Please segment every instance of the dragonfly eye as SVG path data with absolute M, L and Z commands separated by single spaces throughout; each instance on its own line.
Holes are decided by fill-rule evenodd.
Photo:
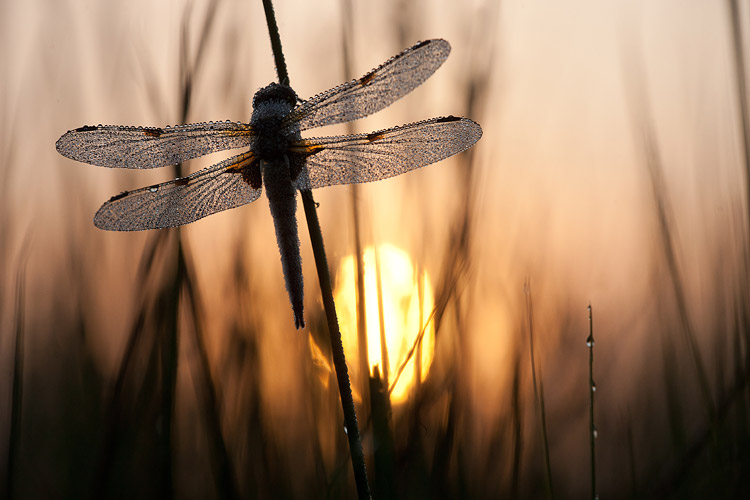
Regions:
M 276 83 L 272 83 L 267 86 L 257 91 L 253 99 L 253 107 L 255 108 L 260 104 L 272 101 L 281 101 L 287 103 L 292 109 L 296 104 L 298 99 L 296 94 L 292 88 L 286 85 Z

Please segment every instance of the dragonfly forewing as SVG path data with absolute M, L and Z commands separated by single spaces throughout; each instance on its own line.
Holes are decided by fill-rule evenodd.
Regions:
M 260 197 L 261 189 L 252 188 L 249 178 L 252 165 L 255 160 L 252 153 L 248 152 L 228 159 L 189 176 L 132 191 L 127 191 L 113 197 L 100 208 L 94 218 L 95 225 L 101 229 L 121 231 L 130 231 L 174 227 L 190 223 L 212 214 L 249 203 Z
M 86 126 L 67 132 L 56 142 L 56 148 L 59 153 L 68 158 L 98 166 L 137 169 L 147 169 L 172 165 L 218 151 L 246 147 L 250 147 L 254 134 L 250 125 L 236 122 L 210 122 L 159 128 L 114 126 Z
M 293 110 L 284 120 L 286 126 L 298 125 L 300 130 L 356 120 L 381 110 L 407 94 L 426 80 L 441 66 L 450 53 L 450 44 L 442 38 L 421 42 L 395 56 L 362 77 L 343 84 L 311 98 Z
M 334 185 L 372 182 L 392 177 L 431 164 L 468 149 L 482 137 L 481 126 L 469 119 L 450 116 L 422 121 L 371 133 L 332 137 L 304 139 L 292 146 L 290 153 L 304 157 L 306 167 L 295 182 L 297 189 L 311 189 Z

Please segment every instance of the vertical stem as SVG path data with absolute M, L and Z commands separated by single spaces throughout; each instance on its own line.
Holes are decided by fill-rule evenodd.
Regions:
M 200 302 L 197 289 L 193 285 L 194 277 L 186 267 L 183 281 L 184 287 L 184 295 L 191 312 L 193 323 L 193 332 L 198 358 L 198 365 L 201 372 L 202 387 L 197 377 L 194 378 L 198 397 L 202 395 L 205 399 L 203 406 L 213 453 L 212 465 L 215 472 L 215 480 L 217 497 L 222 500 L 233 500 L 239 498 L 232 464 L 221 427 L 220 414 L 220 404 L 211 370 L 203 334 L 201 312 L 199 308 Z M 189 261 L 189 254 L 185 255 L 186 250 L 183 246 L 183 256 Z
M 594 420 L 594 395 L 596 388 L 593 376 L 593 363 L 594 357 L 593 353 L 594 341 L 593 330 L 592 307 L 590 303 L 588 306 L 590 332 L 585 344 L 589 349 L 589 385 L 590 407 L 589 417 L 590 425 L 590 452 L 591 498 L 594 499 L 598 498 L 596 491 L 595 447 L 595 443 L 597 432 Z
M 388 386 L 390 366 L 389 368 L 388 348 L 386 340 L 383 297 L 382 278 L 379 254 L 380 252 L 378 248 L 375 248 L 374 253 L 375 261 L 376 283 L 378 310 L 379 328 L 379 332 L 381 355 L 381 360 L 382 379 L 386 387 Z
M 418 316 L 418 324 L 421 332 L 424 328 L 426 330 L 424 322 L 424 273 L 420 262 L 417 275 L 418 291 L 418 305 L 419 309 Z M 416 380 L 415 389 L 418 394 L 420 390 L 422 379 L 422 341 L 421 339 L 422 335 L 419 335 L 417 342 L 415 357 L 415 376 Z
M 369 377 L 371 404 L 371 416 L 373 435 L 373 441 L 378 444 L 374 451 L 374 489 L 376 497 L 380 500 L 396 499 L 395 483 L 395 469 L 396 465 L 393 435 L 390 428 L 391 410 L 389 395 L 384 379 L 380 377 L 379 369 L 375 365 L 373 376 Z
M 369 380 L 369 350 L 366 328 L 366 302 L 364 276 L 364 251 L 361 233 L 360 216 L 360 186 L 356 183 L 349 186 L 351 204 L 352 208 L 353 236 L 355 249 L 357 331 L 360 389 L 362 396 L 361 410 L 363 415 L 368 415 L 370 411 L 368 407 L 370 385 Z M 353 17 L 351 0 L 341 0 L 342 20 L 342 53 L 344 82 L 353 79 L 351 65 L 351 55 L 353 43 Z M 355 132 L 352 122 L 346 122 L 346 134 L 354 134 Z
M 344 416 L 358 498 L 369 499 L 370 495 L 363 452 L 342 341 L 335 309 L 329 270 L 323 242 L 323 239 L 314 199 L 310 190 L 301 190 L 301 196 L 311 240 L 330 337 L 334 363 Z M 280 37 L 271 0 L 263 0 L 267 23 L 279 81 L 288 85 L 289 79 L 282 51 Z
M 176 393 L 178 363 L 180 298 L 185 272 L 185 263 L 179 231 L 175 231 L 175 235 L 177 247 L 177 267 L 175 277 L 169 292 L 165 322 L 160 333 L 163 337 L 160 340 L 162 380 L 162 397 L 161 402 L 162 434 L 160 444 L 160 462 L 162 478 L 161 487 L 161 498 L 166 499 L 174 498 L 173 457 L 173 441 Z
M 349 379 L 347 367 L 333 297 L 329 271 L 323 243 L 322 234 L 312 193 L 308 190 L 303 190 L 301 195 L 311 239 L 330 336 L 334 363 L 344 415 L 344 418 L 359 499 L 370 499 L 370 494 L 363 452 Z
M 25 329 L 25 271 L 26 265 L 24 260 L 18 268 L 16 284 L 16 311 L 15 324 L 16 328 L 12 387 L 11 412 L 6 470 L 6 485 L 5 490 L 6 498 L 10 499 L 14 498 L 15 480 L 19 458 L 23 394 L 24 333 Z M 21 248 L 25 250 L 26 244 Z M 26 253 L 22 251 L 22 256 Z
M 733 47 L 734 49 L 733 54 L 735 61 L 735 69 L 737 78 L 736 87 L 740 110 L 740 118 L 743 148 L 745 172 L 745 186 L 747 218 L 747 223 L 750 224 L 750 124 L 748 124 L 747 91 L 743 43 L 738 0 L 729 0 L 731 31 Z
M 530 357 L 532 372 L 532 380 L 536 406 L 540 423 L 545 463 L 545 471 L 547 482 L 547 490 L 548 498 L 554 499 L 554 492 L 552 479 L 548 437 L 547 431 L 543 387 L 541 375 L 541 366 L 539 380 L 537 380 L 534 348 L 533 307 L 531 296 L 530 282 L 527 280 L 524 287 L 526 296 L 527 325 L 529 333 Z
M 280 37 L 273 7 L 272 0 L 262 0 L 263 5 L 268 27 L 271 44 L 277 73 L 280 83 L 289 85 L 289 78 L 286 64 L 282 49 Z

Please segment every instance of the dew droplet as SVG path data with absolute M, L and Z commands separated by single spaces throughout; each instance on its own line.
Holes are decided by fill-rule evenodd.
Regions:
M 153 186 L 149 187 L 149 192 L 154 193 L 158 191 L 158 186 Z
M 592 392 L 596 392 L 597 388 L 595 383 L 593 381 L 591 385 L 591 390 Z
M 594 341 L 593 336 L 589 335 L 586 340 L 586 346 L 590 348 L 592 348 L 594 345 Z
M 348 430 L 345 424 L 343 428 L 345 433 L 346 434 L 348 435 Z
M 597 439 L 598 437 L 598 431 L 595 427 L 592 432 L 594 439 Z

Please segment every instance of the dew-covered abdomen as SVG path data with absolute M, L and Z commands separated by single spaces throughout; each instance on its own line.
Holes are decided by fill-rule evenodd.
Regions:
M 283 131 L 282 120 L 296 105 L 296 95 L 290 87 L 274 83 L 258 91 L 253 100 L 254 107 L 251 124 L 256 133 L 253 149 L 254 156 L 260 161 L 263 182 L 274 224 L 286 287 L 294 313 L 296 328 L 304 327 L 303 306 L 304 299 L 303 280 L 296 214 L 296 192 L 292 182 L 289 159 L 287 153 L 290 142 L 300 137 L 299 130 Z

